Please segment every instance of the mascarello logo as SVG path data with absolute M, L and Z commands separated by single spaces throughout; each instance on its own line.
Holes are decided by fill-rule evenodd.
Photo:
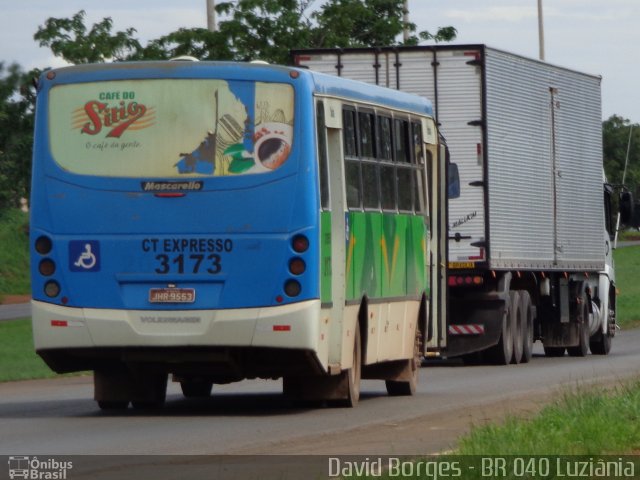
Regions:
M 9 456 L 8 463 L 9 477 L 11 480 L 20 478 L 28 480 L 66 480 L 68 471 L 73 468 L 73 462 L 69 461 L 60 461 L 52 458 L 40 459 L 36 456 Z

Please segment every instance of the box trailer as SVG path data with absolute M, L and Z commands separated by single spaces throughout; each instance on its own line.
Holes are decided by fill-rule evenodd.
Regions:
M 478 352 L 499 363 L 529 362 L 534 340 L 541 340 L 548 356 L 575 355 L 608 354 L 615 331 L 615 279 L 612 255 L 612 236 L 614 232 L 611 210 L 613 189 L 607 185 L 603 175 L 601 109 L 601 78 L 481 45 L 441 45 L 431 46 L 308 50 L 292 51 L 292 60 L 298 66 L 418 94 L 432 100 L 441 134 L 446 138 L 452 171 L 456 166 L 459 173 L 459 195 L 450 195 L 448 210 L 448 321 L 442 335 L 433 335 L 428 346 L 434 354 L 478 359 Z

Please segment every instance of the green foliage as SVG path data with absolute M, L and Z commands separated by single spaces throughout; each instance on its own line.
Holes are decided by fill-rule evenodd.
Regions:
M 202 60 L 229 60 L 246 61 L 256 59 L 284 65 L 289 61 L 289 50 L 297 48 L 357 47 L 394 45 L 405 27 L 403 19 L 404 0 L 329 0 L 317 10 L 311 11 L 313 0 L 236 0 L 218 2 L 215 9 L 221 20 L 215 32 L 200 28 L 183 28 L 151 41 L 144 47 L 135 36 L 136 30 L 130 27 L 124 31 L 112 32 L 113 20 L 108 17 L 88 28 L 85 24 L 85 11 L 81 10 L 71 18 L 48 18 L 33 37 L 42 46 L 49 47 L 54 54 L 73 64 L 101 62 L 108 60 L 149 60 L 166 59 L 182 55 L 189 55 Z M 455 38 L 457 31 L 452 27 L 439 28 L 435 36 L 426 31 L 419 34 L 422 40 L 449 41 Z M 413 34 L 406 43 L 416 44 L 421 40 Z M 416 26 L 410 22 L 405 26 L 410 33 L 416 32 Z
M 637 198 L 640 191 L 640 125 L 636 124 L 631 124 L 630 120 L 614 115 L 603 122 L 603 149 L 605 172 L 610 183 L 617 184 L 621 184 L 623 179 L 623 175 L 629 142 L 630 132 L 631 138 L 627 171 L 625 183 Z
M 617 323 L 623 328 L 629 328 L 640 325 L 640 283 L 637 279 L 640 268 L 640 246 L 626 247 L 615 250 L 614 255 L 616 270 L 616 285 L 619 292 L 616 302 L 616 310 Z M 615 349 L 615 339 L 612 347 Z
M 510 416 L 502 426 L 494 424 L 476 428 L 471 433 L 460 440 L 457 455 L 589 455 L 631 453 L 640 449 L 640 381 L 628 386 L 621 386 L 612 394 L 604 390 L 586 391 L 580 390 L 566 394 L 531 420 L 525 420 Z
M 15 295 L 28 294 L 30 290 L 28 234 L 28 214 L 16 209 L 8 209 L 0 213 L 0 294 L 10 294 Z
M 0 382 L 38 378 L 53 377 L 57 375 L 50 370 L 34 350 L 31 323 L 30 319 L 23 319 L 14 321 L 0 322 Z
M 33 111 L 35 92 L 27 86 L 29 77 L 38 75 L 35 70 L 26 75 L 17 64 L 10 65 L 7 69 L 0 61 L 0 211 L 12 207 L 19 206 L 21 198 L 28 198 L 30 187 L 30 178 L 32 151 Z
M 40 27 L 34 37 L 41 46 L 49 47 L 54 54 L 74 64 L 103 62 L 107 60 L 124 60 L 136 55 L 142 48 L 138 40 L 132 37 L 136 31 L 133 27 L 123 32 L 112 33 L 112 19 L 108 17 L 95 24 L 89 30 L 85 25 L 85 11 L 81 10 L 70 19 L 62 18 L 50 18 L 46 20 L 45 25 Z

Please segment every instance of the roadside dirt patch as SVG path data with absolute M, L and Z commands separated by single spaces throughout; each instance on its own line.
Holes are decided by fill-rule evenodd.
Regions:
M 261 443 L 228 453 L 239 454 L 253 454 L 360 455 L 401 455 L 418 456 L 443 454 L 456 448 L 458 439 L 469 432 L 472 428 L 490 423 L 502 423 L 507 417 L 532 418 L 543 408 L 561 397 L 563 392 L 572 391 L 570 386 L 566 389 L 560 387 L 553 393 L 547 392 L 530 392 L 519 395 L 508 395 L 503 399 L 495 402 L 474 404 L 440 413 L 427 415 L 403 421 L 382 423 L 365 427 L 360 427 L 330 434 L 303 436 L 287 441 L 268 444 Z M 607 390 L 619 387 L 624 380 L 621 378 L 586 381 L 580 388 L 588 390 L 593 387 Z M 637 374 L 632 374 L 627 380 L 637 378 Z
M 0 304 L 7 305 L 12 304 L 16 304 L 29 303 L 31 299 L 31 295 L 6 295 L 0 294 Z

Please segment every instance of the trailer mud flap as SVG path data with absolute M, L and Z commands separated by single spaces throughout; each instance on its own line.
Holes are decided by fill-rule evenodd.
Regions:
M 450 316 L 448 335 L 448 345 L 444 356 L 452 357 L 484 350 L 498 343 L 502 329 L 502 322 L 508 310 L 508 297 L 501 294 L 494 293 L 470 299 L 466 298 L 460 298 L 449 302 Z

